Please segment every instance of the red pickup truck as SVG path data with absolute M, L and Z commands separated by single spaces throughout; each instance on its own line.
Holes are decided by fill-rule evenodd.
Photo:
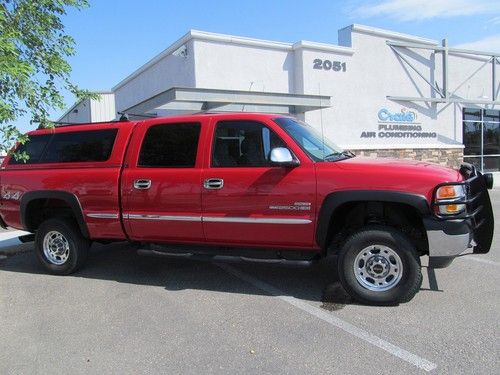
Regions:
M 173 256 L 213 259 L 237 258 L 241 260 L 275 262 L 311 262 L 327 256 L 336 256 L 339 277 L 346 290 L 360 302 L 381 305 L 409 301 L 420 288 L 422 279 L 420 257 L 428 254 L 431 267 L 444 267 L 469 247 L 474 254 L 489 252 L 493 235 L 493 214 L 487 189 L 492 187 L 493 177 L 465 164 L 458 171 L 425 162 L 361 158 L 326 141 L 309 126 L 291 117 L 277 115 L 244 113 L 216 114 L 208 113 L 176 117 L 61 126 L 29 133 L 30 141 L 16 150 L 30 155 L 27 164 L 7 156 L 0 173 L 0 224 L 35 233 L 35 252 L 42 265 L 53 274 L 68 274 L 77 270 L 85 261 L 91 242 L 130 241 L 139 245 L 142 251 Z

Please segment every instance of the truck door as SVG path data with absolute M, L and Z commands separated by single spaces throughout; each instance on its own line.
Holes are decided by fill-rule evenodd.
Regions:
M 207 242 L 262 246 L 275 246 L 293 248 L 312 248 L 316 205 L 316 184 L 314 164 L 303 155 L 296 145 L 286 144 L 283 140 L 286 134 L 274 124 L 274 131 L 273 125 L 249 120 L 222 120 L 210 125 L 214 128 L 211 142 L 211 155 L 203 172 L 203 224 Z M 270 150 L 276 147 L 288 147 L 298 158 L 300 154 L 300 165 L 287 167 L 273 165 L 270 161 Z
M 204 240 L 201 213 L 201 169 L 202 161 L 198 150 L 202 148 L 202 119 L 198 122 L 178 122 L 163 119 L 139 125 L 130 144 L 121 184 L 123 203 L 122 213 L 125 226 L 130 238 L 134 240 L 174 242 L 199 242 Z

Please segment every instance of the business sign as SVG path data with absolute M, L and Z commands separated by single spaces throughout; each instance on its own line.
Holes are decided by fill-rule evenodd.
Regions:
M 417 121 L 417 113 L 406 108 L 402 108 L 399 112 L 392 111 L 386 108 L 382 108 L 377 112 L 378 124 L 378 131 L 362 131 L 360 138 L 436 138 L 437 134 L 434 132 L 427 132 L 423 131 L 421 123 Z
M 417 116 L 416 112 L 410 111 L 406 108 L 402 108 L 400 112 L 394 113 L 385 108 L 379 109 L 378 116 L 379 122 L 398 122 L 411 123 L 415 123 Z

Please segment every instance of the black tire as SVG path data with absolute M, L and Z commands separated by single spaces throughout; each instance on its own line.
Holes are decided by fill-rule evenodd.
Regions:
M 76 271 L 83 265 L 87 258 L 90 245 L 90 241 L 83 236 L 76 223 L 72 219 L 57 218 L 53 218 L 42 223 L 38 229 L 35 236 L 35 252 L 39 261 L 50 273 L 58 275 L 67 275 Z M 60 246 L 61 253 L 59 256 L 46 245 L 44 250 L 44 240 L 51 241 L 54 247 Z M 62 237 L 57 236 L 58 232 Z
M 411 241 L 402 233 L 390 227 L 380 226 L 369 226 L 354 233 L 347 239 L 338 254 L 338 269 L 340 281 L 348 293 L 359 302 L 372 305 L 393 305 L 410 301 L 420 289 L 422 282 L 420 259 Z

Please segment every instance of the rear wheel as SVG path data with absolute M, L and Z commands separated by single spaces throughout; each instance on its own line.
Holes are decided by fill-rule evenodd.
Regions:
M 410 301 L 419 290 L 422 282 L 420 261 L 414 246 L 404 234 L 390 227 L 378 226 L 372 226 L 360 230 L 354 233 L 347 239 L 338 256 L 338 268 L 340 280 L 344 287 L 351 296 L 362 303 L 378 305 L 389 305 Z
M 41 224 L 36 233 L 35 240 L 35 250 L 37 257 L 40 262 L 50 273 L 62 275 L 71 274 L 80 268 L 86 260 L 90 244 L 88 240 L 84 238 L 76 224 L 70 219 L 53 218 L 46 221 Z

